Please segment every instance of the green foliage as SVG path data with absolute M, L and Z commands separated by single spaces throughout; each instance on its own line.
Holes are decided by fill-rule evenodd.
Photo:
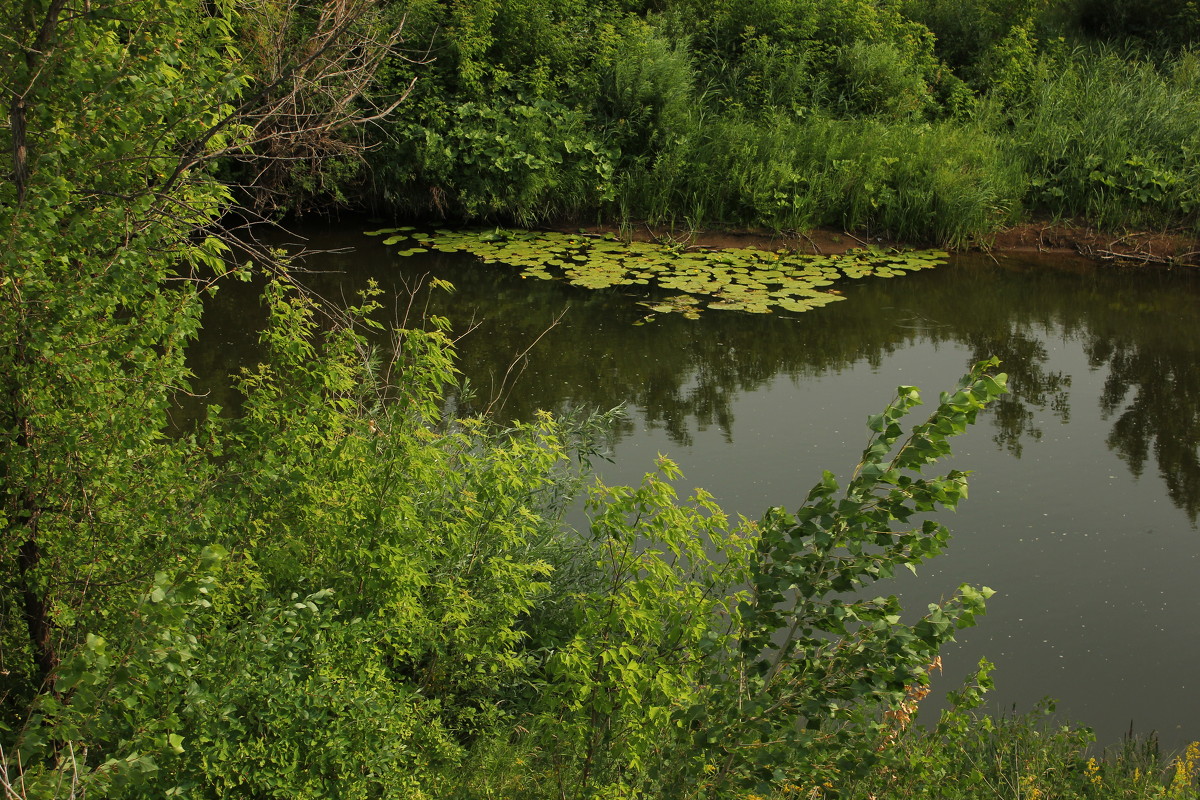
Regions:
M 67 742 L 78 754 L 82 790 L 111 798 L 183 795 L 213 797 L 244 793 L 298 797 L 376 797 L 383 793 L 406 794 L 428 782 L 434 768 L 456 757 L 458 750 L 417 692 L 394 681 L 372 642 L 379 632 L 364 618 L 345 619 L 329 608 L 329 591 L 227 607 L 235 599 L 217 580 L 233 577 L 220 548 L 206 548 L 200 563 L 173 576 L 159 575 L 137 608 L 137 625 L 108 641 L 93 635 L 64 667 L 60 680 L 70 702 L 43 695 L 20 741 L 23 764 L 48 765 L 44 753 Z M 53 770 L 27 769 L 23 777 L 30 788 L 57 780 Z
M 419 77 L 411 115 L 384 129 L 372 157 L 377 199 L 396 210 L 443 218 L 532 224 L 591 218 L 681 226 L 752 226 L 782 229 L 832 226 L 958 246 L 980 240 L 1026 213 L 1087 217 L 1100 226 L 1193 224 L 1195 208 L 1188 157 L 1198 128 L 1184 83 L 1162 86 L 1189 54 L 1156 55 L 1157 69 L 1114 51 L 1070 53 L 1062 36 L 1076 30 L 1071 3 L 1040 0 L 909 1 L 896 3 L 766 0 L 753 2 L 547 3 L 540 0 L 479 1 L 452 4 L 410 3 L 410 41 L 428 41 L 438 60 L 423 66 L 397 63 L 381 85 L 395 89 Z M 1109 109 L 1120 118 L 1161 120 L 1161 141 L 1183 142 L 1184 150 L 1167 148 L 1143 131 L 1100 127 Z M 1060 147 L 1070 128 L 1084 141 L 1113 142 L 1096 154 Z M 1167 24 L 1153 22 L 1167 34 L 1188 29 L 1188 5 Z
M 902 118 L 922 115 L 931 100 L 921 65 L 911 61 L 892 43 L 867 43 L 860 40 L 839 49 L 836 65 L 840 76 L 841 89 L 837 106 L 848 114 L 879 115 L 889 118 Z
M 1011 219 L 1021 191 L 1021 174 L 995 137 L 982 130 L 951 123 L 889 124 L 873 120 L 838 120 L 816 115 L 801 121 L 778 113 L 757 122 L 724 119 L 709 123 L 680 144 L 648 174 L 626 176 L 622 193 L 624 207 L 657 223 L 677 222 L 679 216 L 729 225 L 763 223 L 776 230 L 805 229 L 825 225 L 957 246 L 986 235 Z
M 1182 224 L 1195 228 L 1200 203 L 1196 153 L 1200 151 L 1200 105 L 1197 94 L 1197 56 L 1188 52 L 1174 57 L 1160 67 L 1146 61 L 1133 61 L 1110 50 L 1072 52 L 1059 58 L 1043 57 L 1036 66 L 1028 93 L 1006 113 L 993 107 L 994 123 L 1012 131 L 1011 146 L 1030 176 L 1029 207 L 1062 216 L 1083 216 L 1096 225 L 1112 229 Z
M 891 528 L 937 507 L 952 508 L 966 493 L 965 473 L 953 471 L 940 478 L 919 477 L 920 469 L 949 453 L 948 438 L 965 430 L 981 408 L 1003 391 L 1003 376 L 988 376 L 980 364 L 905 440 L 899 421 L 920 399 L 913 387 L 900 387 L 897 400 L 869 422 L 873 433 L 859 468 L 842 495 L 828 472 L 795 515 L 774 508 L 757 526 L 742 520 L 732 528 L 708 495 L 699 491 L 686 506 L 677 504 L 670 480 L 678 471 L 666 458 L 638 487 L 597 487 L 590 496 L 592 546 L 602 580 L 598 591 L 580 596 L 578 632 L 557 647 L 519 751 L 532 768 L 539 792 L 559 796 L 732 796 L 731 792 L 777 788 L 871 765 L 870 753 L 883 727 L 881 712 L 901 705 L 909 685 L 923 682 L 940 645 L 974 621 L 990 591 L 963 587 L 951 602 L 930 606 L 927 615 L 913 625 L 902 624 L 896 598 L 864 599 L 861 589 L 901 566 L 912 567 L 939 552 L 949 536 L 945 528 L 929 519 L 908 530 Z
M 845 183 L 855 181 L 862 164 L 804 144 L 827 125 L 827 115 L 888 119 L 900 124 L 942 114 L 934 96 L 948 96 L 957 114 L 965 103 L 952 78 L 934 59 L 928 34 L 892 9 L 868 3 L 788 2 L 750 4 L 668 4 L 661 15 L 634 16 L 614 7 L 605 19 L 569 5 L 546 10 L 518 4 L 463 4 L 456 15 L 472 10 L 471 22 L 435 28 L 436 13 L 422 5 L 414 28 L 451 41 L 463 38 L 489 55 L 486 66 L 476 58 L 463 79 L 463 60 L 434 65 L 422 78 L 414 121 L 393 127 L 378 157 L 383 198 L 398 207 L 460 218 L 511 219 L 523 224 L 592 214 L 655 221 L 809 227 L 815 224 L 870 225 L 928 240 L 961 241 L 989 230 L 1008 200 L 996 199 L 967 220 L 946 220 L 927 206 L 898 208 L 887 196 L 869 200 L 870 212 L 862 213 L 864 198 L 846 197 Z M 762 171 L 763 192 L 780 199 L 729 202 L 724 185 L 731 155 L 735 171 Z M 728 153 L 723 148 L 744 149 L 745 129 L 779 129 L 788 149 L 805 148 L 810 156 L 802 161 L 790 153 Z M 821 187 L 821 192 L 793 191 L 788 175 Z M 893 219 L 878 224 L 874 209 L 891 207 Z M 855 209 L 843 223 L 837 209 L 850 203 Z M 529 42 L 539 42 L 540 57 L 529 51 Z M 985 194 L 1000 180 L 988 175 Z M 949 238 L 934 226 L 955 231 Z M 867 179 L 866 193 L 878 185 Z
M 989 93 L 1002 99 L 1005 104 L 1017 104 L 1032 91 L 1037 65 L 1037 42 L 1030 32 L 1028 23 L 1011 27 L 1005 36 L 988 50 L 979 62 L 976 69 L 977 81 L 988 89 Z
M 612 197 L 611 181 L 621 145 L 602 134 L 597 108 L 601 84 L 612 85 L 612 55 L 623 39 L 614 32 L 625 14 L 604 15 L 605 7 L 584 3 L 466 1 L 452 4 L 410 3 L 406 17 L 406 39 L 438 57 L 427 66 L 397 60 L 380 76 L 382 88 L 406 86 L 417 78 L 410 112 L 380 134 L 377 154 L 372 160 L 376 196 L 396 209 L 444 217 L 517 219 L 527 224 L 563 216 L 590 213 Z
M 618 41 L 598 67 L 602 75 L 611 75 L 611 81 L 602 85 L 600 111 L 610 135 L 632 166 L 658 149 L 681 129 L 687 126 L 695 99 L 695 72 L 687 39 L 670 37 L 660 28 L 635 19 L 628 22 L 626 29 L 618 32 Z
M 1119 41 L 1127 38 L 1143 42 L 1153 46 L 1170 48 L 1195 45 L 1200 41 L 1200 7 L 1192 0 L 1159 0 L 1155 3 L 1144 0 L 1075 0 L 1065 3 L 1064 15 L 1066 23 L 1086 36 Z
M 229 59 L 232 42 L 224 4 L 214 5 L 215 16 L 197 15 L 190 6 L 156 0 L 131 4 L 124 15 L 66 13 L 62 4 L 31 1 L 6 5 L 1 22 L 9 33 L 0 49 L 0 82 L 12 103 L 11 124 L 0 133 L 6 152 L 13 154 L 13 179 L 0 184 L 0 477 L 0 569 L 3 575 L 0 627 L 6 637 L 4 667 L 0 672 L 0 732 L 15 729 L 35 691 L 52 689 L 54 668 L 65 652 L 82 643 L 84 631 L 107 626 L 106 617 L 119 618 L 160 562 L 178 553 L 197 520 L 191 490 L 207 480 L 189 441 L 164 441 L 161 431 L 172 391 L 187 379 L 182 350 L 199 326 L 199 280 L 229 271 L 224 243 L 204 230 L 215 222 L 230 194 L 207 175 L 202 158 L 232 142 L 238 130 L 228 115 L 245 78 Z M 136 509 L 127 502 L 131 494 L 146 499 Z
M 197 524 L 173 529 L 181 553 L 203 541 L 219 542 L 197 565 L 140 552 L 140 568 L 163 567 L 143 597 L 125 605 L 126 621 L 105 618 L 121 610 L 120 595 L 98 596 L 100 615 L 74 627 L 88 636 L 56 672 L 56 689 L 30 701 L 31 715 L 14 732 L 21 763 L 43 765 L 29 774 L 30 785 L 57 780 L 65 766 L 47 758 L 66 741 L 80 753 L 81 785 L 105 796 L 275 794 L 292 797 L 437 795 L 474 739 L 495 736 L 532 665 L 528 619 L 543 597 L 555 597 L 546 580 L 570 476 L 568 430 L 550 421 L 497 433 L 470 419 L 434 430 L 443 387 L 451 372 L 446 338 L 440 330 L 406 333 L 385 370 L 374 367 L 361 335 L 342 325 L 319 334 L 311 302 L 274 284 L 266 293 L 272 320 L 263 337 L 269 361 L 243 377 L 244 415 L 235 422 L 213 420 L 205 432 L 209 462 L 196 467 L 210 478 L 188 495 Z M 147 504 L 137 495 L 123 501 L 131 514 Z M 370 305 L 349 312 L 365 323 Z
M 1016 30 L 1036 28 L 1051 0 L 973 0 L 950 2 L 946 0 L 905 0 L 901 6 L 906 16 L 927 26 L 936 38 L 935 51 L 939 57 L 965 77 L 976 79 L 983 87 L 988 84 L 986 67 L 981 69 L 981 63 L 993 57 L 995 48 L 1003 48 L 1005 40 L 1011 38 Z
M 586 128 L 581 114 L 552 100 L 519 97 L 497 96 L 485 102 L 469 102 L 451 107 L 436 107 L 422 123 L 410 125 L 414 163 L 410 168 L 414 178 L 431 187 L 429 197 L 402 201 L 406 203 L 431 203 L 444 213 L 471 218 L 506 217 L 527 224 L 565 214 L 576 213 L 611 194 L 614 156 L 600 140 Z
M 677 740 L 686 730 L 683 721 L 714 695 L 707 684 L 715 664 L 726 660 L 732 619 L 741 594 L 733 588 L 743 583 L 751 539 L 748 530 L 729 532 L 726 519 L 706 493 L 697 492 L 691 505 L 676 505 L 674 488 L 665 480 L 679 475 L 667 459 L 659 459 L 659 474 L 648 474 L 639 488 L 598 486 L 590 492 L 592 550 L 603 581 L 597 591 L 579 599 L 581 620 L 576 634 L 558 648 L 551 662 L 531 727 L 544 741 L 539 743 L 548 768 L 547 788 L 554 793 L 590 796 L 595 792 L 643 789 L 665 790 L 666 770 L 693 776 L 700 751 L 679 750 Z
M 890 739 L 888 750 L 873 774 L 837 785 L 839 796 L 871 796 L 886 800 L 905 798 L 936 798 L 943 800 L 989 797 L 1021 797 L 1051 800 L 1074 798 L 1193 798 L 1200 796 L 1196 782 L 1200 744 L 1194 743 L 1175 758 L 1161 754 L 1154 736 L 1146 740 L 1127 739 L 1120 745 L 1099 753 L 1093 753 L 1094 737 L 1089 729 L 1063 724 L 1054 717 L 1054 704 L 1047 700 L 1023 715 L 980 716 L 981 692 L 991 687 L 991 665 L 985 660 L 963 691 L 951 694 L 952 703 L 933 728 L 903 727 Z
M 499 698 L 494 696 L 521 666 L 514 650 L 522 637 L 515 626 L 547 588 L 544 578 L 550 566 L 538 559 L 517 557 L 553 534 L 560 496 L 555 477 L 565 455 L 561 432 L 549 422 L 488 437 L 481 423 L 467 420 L 434 436 L 430 432 L 451 367 L 443 332 L 412 332 L 400 340 L 401 359 L 391 365 L 389 385 L 376 384 L 358 353 L 363 341 L 344 329 L 332 335 L 316 353 L 295 336 L 312 322 L 306 302 L 276 296 L 272 301 L 278 316 L 271 330 L 272 364 L 245 378 L 246 418 L 236 431 L 240 460 L 264 486 L 249 492 L 241 481 L 222 502 L 237 529 L 262 531 L 261 550 L 250 549 L 259 581 L 275 596 L 310 590 L 315 586 L 333 591 L 342 614 L 380 624 L 378 649 L 394 671 L 439 700 L 463 735 L 484 724 Z

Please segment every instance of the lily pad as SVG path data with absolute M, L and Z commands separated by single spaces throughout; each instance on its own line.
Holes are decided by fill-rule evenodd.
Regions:
M 407 233 L 417 230 L 411 226 L 404 226 L 402 227 L 383 228 L 377 230 L 364 232 L 364 235 L 373 236 L 400 233 Z
M 656 314 L 674 313 L 693 318 L 699 315 L 702 301 L 707 309 L 767 313 L 774 309 L 800 313 L 843 299 L 840 289 L 824 289 L 839 283 L 875 277 L 891 278 L 946 262 L 945 251 L 885 251 L 876 247 L 823 256 L 741 248 L 725 250 L 701 250 L 643 242 L 621 242 L 614 238 L 500 229 L 480 231 L 418 231 L 408 226 L 371 231 L 369 235 L 387 235 L 385 245 L 406 245 L 396 255 L 409 256 L 429 251 L 471 253 L 485 263 L 503 263 L 521 270 L 522 278 L 559 279 L 584 288 L 601 289 L 622 286 L 672 290 L 681 294 L 641 303 Z

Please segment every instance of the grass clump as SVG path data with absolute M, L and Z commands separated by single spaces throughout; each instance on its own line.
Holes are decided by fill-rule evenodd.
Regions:
M 986 130 L 949 123 L 888 124 L 874 119 L 838 119 L 824 114 L 798 120 L 780 112 L 758 121 L 723 119 L 701 124 L 650 168 L 627 174 L 619 191 L 621 213 L 659 224 L 704 223 L 726 225 L 762 225 L 777 230 L 804 230 L 820 226 L 838 227 L 917 241 L 934 241 L 960 247 L 1012 221 L 1020 203 L 1024 173 L 996 137 Z
M 1109 229 L 1181 226 L 1200 232 L 1200 53 L 1186 50 L 1162 63 L 1124 55 L 1112 48 L 1079 49 L 1039 62 L 1027 96 L 1003 109 L 986 104 L 980 115 L 989 129 L 1003 136 L 1030 178 L 1023 204 L 1030 212 L 1062 217 L 1082 217 L 1099 227 Z

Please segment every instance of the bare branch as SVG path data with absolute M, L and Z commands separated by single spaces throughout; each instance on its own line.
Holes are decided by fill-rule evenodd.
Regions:
M 288 199 L 296 163 L 310 164 L 314 174 L 322 162 L 333 157 L 363 162 L 368 143 L 345 136 L 345 131 L 383 120 L 409 97 L 416 79 L 384 104 L 377 104 L 366 95 L 384 61 L 394 57 L 414 64 L 426 62 L 399 54 L 405 18 L 391 28 L 382 27 L 374 0 L 331 0 L 317 8 L 303 0 L 256 0 L 247 4 L 242 13 L 251 22 L 244 47 L 248 66 L 255 73 L 260 87 L 236 108 L 196 138 L 158 191 L 169 194 L 188 171 L 205 162 L 226 157 L 257 169 L 245 188 L 258 211 L 271 214 Z M 228 147 L 212 148 L 208 146 L 219 134 L 239 126 L 249 131 Z

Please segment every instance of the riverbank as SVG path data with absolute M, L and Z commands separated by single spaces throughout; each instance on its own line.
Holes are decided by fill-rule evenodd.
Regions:
M 1135 265 L 1200 266 L 1200 238 L 1171 232 L 1138 231 L 1123 233 L 1104 231 L 1082 223 L 1060 222 L 1030 222 L 1006 228 L 973 248 L 995 253 L 1047 253 L 1067 257 L 1074 255 L 1089 261 L 1109 261 Z M 684 230 L 643 224 L 630 226 L 604 225 L 570 225 L 546 226 L 548 230 L 595 235 L 613 234 L 639 241 L 680 244 L 685 246 L 718 249 L 748 247 L 771 250 L 782 249 L 813 254 L 833 254 L 867 246 L 897 247 L 902 246 L 927 246 L 927 243 L 900 242 L 867 234 L 821 229 L 801 233 L 768 231 L 764 229 Z

